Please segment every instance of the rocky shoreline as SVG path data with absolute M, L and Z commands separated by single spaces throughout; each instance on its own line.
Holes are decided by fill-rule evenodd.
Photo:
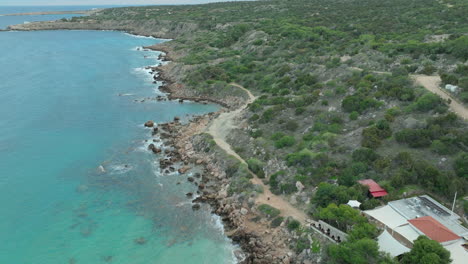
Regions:
M 206 134 L 202 133 L 211 120 L 217 117 L 218 113 L 211 113 L 195 117 L 187 124 L 182 124 L 176 116 L 173 122 L 158 124 L 146 123 L 145 126 L 150 127 L 153 135 L 158 134 L 163 146 L 160 150 L 150 143 L 148 150 L 158 155 L 161 173 L 168 174 L 176 171 L 180 174 L 189 174 L 192 168 L 197 167 L 201 168 L 201 173 L 195 173 L 193 177 L 188 175 L 187 180 L 198 186 L 197 197 L 192 202 L 192 208 L 197 211 L 200 207 L 199 203 L 206 203 L 210 205 L 213 213 L 219 215 L 223 222 L 227 236 L 242 248 L 244 257 L 241 263 L 293 263 L 295 254 L 289 250 L 288 241 L 293 237 L 284 226 L 279 226 L 274 229 L 269 226 L 269 222 L 259 220 L 261 214 L 256 209 L 253 196 L 245 201 L 237 195 L 230 195 L 228 191 L 230 180 L 226 174 L 223 159 L 216 150 L 205 151 L 210 143 L 204 138 Z M 187 193 L 187 197 L 190 198 L 195 194 Z
M 288 231 L 286 227 L 288 219 L 284 220 L 279 226 L 271 227 L 269 219 L 265 218 L 257 208 L 254 196 L 244 198 L 243 194 L 229 193 L 229 188 L 231 180 L 227 174 L 229 156 L 222 150 L 212 145 L 205 132 L 210 121 L 215 118 L 224 110 L 217 112 L 195 117 L 186 124 L 181 124 L 179 118 L 175 118 L 173 122 L 158 124 L 151 122 L 144 123 L 146 127 L 150 128 L 153 136 L 160 135 L 149 145 L 148 150 L 154 153 L 159 159 L 160 169 L 163 174 L 171 173 L 176 171 L 181 174 L 187 174 L 195 167 L 202 167 L 202 173 L 196 173 L 194 177 L 188 177 L 187 180 L 198 186 L 198 197 L 193 200 L 192 208 L 197 211 L 200 207 L 200 203 L 210 204 L 213 213 L 221 217 L 227 236 L 240 246 L 243 252 L 242 256 L 238 256 L 240 263 L 277 264 L 301 263 L 297 258 L 296 253 L 290 249 L 290 244 L 296 236 L 293 232 Z M 167 42 L 143 48 L 161 52 L 160 61 L 167 62 L 155 67 L 148 67 L 153 75 L 154 83 L 163 82 L 159 89 L 167 94 L 167 98 L 159 97 L 155 100 L 177 100 L 181 103 L 187 100 L 203 103 L 210 102 L 218 104 L 228 109 L 236 109 L 243 104 L 245 99 L 241 97 L 215 98 L 198 94 L 184 85 L 181 77 L 186 70 L 184 66 L 174 61 L 183 56 L 172 49 Z M 92 23 L 84 24 L 65 22 L 40 22 L 25 25 L 11 26 L 8 30 L 45 30 L 76 29 L 117 30 L 139 35 L 168 38 L 172 38 L 173 34 L 164 33 L 148 34 L 144 29 L 140 30 L 125 26 L 118 26 L 111 24 L 99 25 Z M 187 193 L 189 199 L 195 194 Z M 121 21 L 119 25 L 126 24 Z
M 153 124 L 150 120 L 144 125 L 152 129 L 152 135 L 158 134 L 166 149 L 158 149 L 151 143 L 147 149 L 155 154 L 165 154 L 159 158 L 161 173 L 170 173 L 176 171 L 181 174 L 187 174 L 193 167 L 202 167 L 202 173 L 196 173 L 194 177 L 188 177 L 187 180 L 198 186 L 197 197 L 193 201 L 192 208 L 197 211 L 200 207 L 199 203 L 205 203 L 210 205 L 213 213 L 221 217 L 227 236 L 240 246 L 243 252 L 244 257 L 239 257 L 243 263 L 269 263 L 294 263 L 295 253 L 289 249 L 289 242 L 294 236 L 285 228 L 286 220 L 274 230 L 266 219 L 261 220 L 262 216 L 257 210 L 254 197 L 245 200 L 236 195 L 230 195 L 228 189 L 231 182 L 225 171 L 227 170 L 223 155 L 219 153 L 220 149 L 207 151 L 209 143 L 204 132 L 211 121 L 218 116 L 221 111 L 192 118 L 187 124 L 181 124 L 177 116 L 172 123 Z M 206 97 L 196 97 L 182 85 L 178 85 L 176 81 L 172 76 L 170 63 L 151 68 L 155 81 L 163 81 L 160 91 L 166 92 L 169 100 L 192 100 L 196 102 L 211 102 L 216 103 L 226 108 L 233 109 L 243 101 L 239 98 L 235 103 Z M 172 49 L 163 43 L 145 48 L 161 52 L 160 60 L 164 62 L 171 61 Z M 195 194 L 187 193 L 187 197 L 191 198 Z

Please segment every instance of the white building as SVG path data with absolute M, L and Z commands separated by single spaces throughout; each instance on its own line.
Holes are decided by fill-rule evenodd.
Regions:
M 386 230 L 379 236 L 378 240 L 381 250 L 388 252 L 393 256 L 397 256 L 408 251 L 412 248 L 413 242 L 419 235 L 424 235 L 438 242 L 451 253 L 452 264 L 464 264 L 468 258 L 468 252 L 464 246 L 468 241 L 464 238 L 468 237 L 468 230 L 460 224 L 460 216 L 453 213 L 445 207 L 427 195 L 416 197 L 389 202 L 388 205 L 363 212 L 378 223 L 376 224 Z

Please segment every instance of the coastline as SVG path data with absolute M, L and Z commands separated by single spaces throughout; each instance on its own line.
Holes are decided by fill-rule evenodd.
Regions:
M 198 176 L 199 180 L 190 177 L 186 179 L 198 186 L 198 197 L 192 200 L 194 211 L 199 207 L 198 203 L 205 203 L 210 205 L 213 214 L 217 215 L 221 218 L 226 235 L 242 249 L 242 254 L 237 254 L 240 263 L 294 263 L 295 253 L 290 250 L 287 242 L 295 237 L 284 227 L 287 220 L 277 227 L 272 228 L 268 221 L 264 222 L 256 220 L 262 217 L 260 212 L 255 207 L 255 202 L 253 197 L 246 202 L 240 202 L 238 197 L 229 194 L 228 188 L 232 182 L 225 172 L 228 168 L 228 164 L 224 161 L 229 159 L 229 155 L 217 146 L 208 147 L 212 138 L 206 132 L 211 122 L 226 110 L 222 110 L 195 117 L 183 126 L 176 117 L 173 122 L 158 124 L 152 133 L 159 133 L 165 145 L 175 149 L 171 151 L 155 150 L 150 147 L 150 151 L 157 153 L 164 151 L 167 155 L 160 158 L 161 172 L 172 168 L 176 163 L 180 163 L 178 171 L 183 174 L 198 166 L 203 167 L 203 173 Z M 162 81 L 167 85 L 160 86 L 160 90 L 166 93 L 169 100 L 192 100 L 196 102 L 210 101 L 221 105 L 230 110 L 235 110 L 237 105 L 207 97 L 193 97 L 182 85 L 177 85 L 177 81 L 172 78 L 166 66 L 172 63 L 171 58 L 172 50 L 163 43 L 144 48 L 162 52 L 162 61 L 171 63 L 152 68 L 155 80 Z
M 70 14 L 78 14 L 89 15 L 100 11 L 103 9 L 96 9 L 94 10 L 89 10 L 69 11 L 54 11 L 34 12 L 19 13 L 5 14 L 0 15 L 2 16 L 21 16 L 40 15 L 51 15 Z
M 226 175 L 228 155 L 221 149 L 211 145 L 209 136 L 205 132 L 209 123 L 225 109 L 194 118 L 186 126 L 179 123 L 177 117 L 173 122 L 157 125 L 161 130 L 153 130 L 153 134 L 159 132 L 164 145 L 175 150 L 165 150 L 164 155 L 160 160 L 161 168 L 174 170 L 173 164 L 178 163 L 182 166 L 178 169 L 179 173 L 184 174 L 195 166 L 202 166 L 204 172 L 199 183 L 189 176 L 188 180 L 198 185 L 199 196 L 192 201 L 194 211 L 199 207 L 198 203 L 205 203 L 210 205 L 212 212 L 221 218 L 226 235 L 243 250 L 239 263 L 293 263 L 296 257 L 294 252 L 289 247 L 289 242 L 295 236 L 285 228 L 288 219 L 284 220 L 279 227 L 271 227 L 268 219 L 262 218 L 261 213 L 256 209 L 254 196 L 246 200 L 239 195 L 229 194 L 228 190 L 231 180 Z M 197 96 L 175 78 L 177 63 L 172 60 L 178 59 L 178 54 L 171 49 L 167 43 L 160 43 L 146 48 L 163 53 L 163 61 L 170 62 L 156 67 L 147 66 L 152 69 L 153 80 L 165 82 L 159 89 L 167 94 L 168 100 L 179 100 L 182 104 L 184 99 L 202 103 L 206 101 L 216 103 L 230 110 L 237 109 L 244 101 L 243 97 L 217 99 L 206 96 Z M 162 38 L 154 34 L 135 33 L 124 30 L 114 30 L 134 35 Z M 162 153 L 160 149 L 149 149 L 155 153 Z M 212 151 L 206 152 L 206 147 L 210 145 Z M 27 29 L 24 31 L 37 30 L 50 30 L 46 29 Z M 64 30 L 57 27 L 56 30 Z M 9 31 L 13 30 L 9 26 Z

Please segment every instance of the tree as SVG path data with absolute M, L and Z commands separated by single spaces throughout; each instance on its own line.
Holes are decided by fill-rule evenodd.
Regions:
M 378 154 L 373 150 L 368 148 L 361 148 L 356 150 L 352 153 L 352 157 L 353 161 L 362 162 L 369 164 L 373 162 L 379 158 Z
M 352 187 L 348 187 L 335 185 L 323 182 L 324 183 L 320 183 L 315 194 L 312 199 L 312 203 L 316 204 L 320 207 L 325 207 L 331 203 L 340 204 L 347 203 L 351 199 L 360 200 L 364 199 L 365 193 L 363 190 Z
M 350 229 L 353 225 L 358 224 L 366 223 L 367 219 L 363 216 L 361 216 L 358 210 L 354 209 L 347 205 L 343 204 L 338 206 L 332 203 L 325 208 L 320 209 L 317 215 L 318 218 L 323 220 L 328 223 L 345 232 Z
M 422 96 L 418 98 L 418 99 L 415 103 L 416 109 L 420 111 L 426 112 L 427 111 L 432 110 L 439 106 L 442 102 L 442 101 L 439 96 L 436 95 L 432 93 L 427 93 Z
M 328 259 L 327 263 L 340 264 L 362 264 L 377 263 L 381 263 L 384 257 L 379 253 L 379 249 L 378 245 L 376 241 L 368 238 L 364 238 L 356 241 L 350 242 L 345 242 L 337 245 L 333 245 L 329 246 L 328 251 L 329 261 Z M 387 261 L 386 261 L 382 263 L 392 263 Z
M 280 148 L 293 146 L 295 143 L 295 138 L 292 136 L 283 136 L 283 137 L 274 142 L 276 148 Z
M 465 153 L 460 154 L 454 162 L 454 168 L 457 175 L 461 177 L 468 178 L 468 154 L 467 152 L 463 152 Z
M 376 238 L 379 232 L 378 231 L 375 225 L 374 225 L 367 223 L 360 223 L 362 224 L 355 225 L 349 234 L 348 240 L 350 241 L 354 241 L 365 238 Z
M 468 59 L 468 36 L 464 36 L 460 37 L 454 41 L 453 41 L 451 46 L 452 52 L 455 56 L 465 60 Z
M 420 236 L 415 240 L 414 245 L 410 252 L 404 254 L 401 260 L 401 264 L 411 264 L 415 263 L 428 264 L 444 264 L 451 263 L 450 256 L 450 252 L 444 248 L 436 241 L 430 239 L 425 236 Z

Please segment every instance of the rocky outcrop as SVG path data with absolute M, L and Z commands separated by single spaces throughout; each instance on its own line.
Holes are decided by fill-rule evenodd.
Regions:
M 147 127 L 153 127 L 154 126 L 154 122 L 150 120 L 146 122 L 145 122 L 144 126 Z
M 291 234 L 283 227 L 276 227 L 273 232 L 267 219 L 252 221 L 251 219 L 261 218 L 259 213 L 255 208 L 253 198 L 249 199 L 236 194 L 231 194 L 227 191 L 231 180 L 226 174 L 229 162 L 222 150 L 212 147 L 210 151 L 206 151 L 209 144 L 200 133 L 211 119 L 217 116 L 217 114 L 209 114 L 204 116 L 195 118 L 185 125 L 175 121 L 157 125 L 160 129 L 160 135 L 165 135 L 163 141 L 172 143 L 168 155 L 160 160 L 161 169 L 170 166 L 177 166 L 178 163 L 182 164 L 178 170 L 182 175 L 192 168 L 202 166 L 202 171 L 191 175 L 187 174 L 187 180 L 198 186 L 198 196 L 193 202 L 192 209 L 198 211 L 201 207 L 200 203 L 206 203 L 210 205 L 213 212 L 220 216 L 223 221 L 227 235 L 242 248 L 245 257 L 242 263 L 263 263 L 267 264 L 278 263 L 294 263 L 295 255 L 289 248 L 289 241 Z M 185 193 L 188 198 L 192 197 L 194 193 Z M 177 162 L 172 162 L 176 156 Z

